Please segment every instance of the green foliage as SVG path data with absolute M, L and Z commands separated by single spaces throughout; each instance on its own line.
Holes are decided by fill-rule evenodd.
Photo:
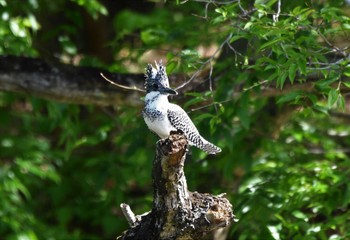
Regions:
M 223 152 L 216 156 L 208 156 L 194 148 L 186 163 L 185 169 L 190 189 L 203 192 L 227 192 L 239 221 L 231 227 L 229 239 L 349 239 L 350 185 L 349 180 L 349 134 L 347 93 L 350 87 L 349 80 L 348 37 L 350 28 L 349 7 L 344 1 L 211 1 L 166 1 L 142 2 L 138 7 L 127 1 L 116 4 L 107 1 L 67 0 L 54 1 L 42 0 L 19 1 L 0 0 L 0 54 L 26 55 L 59 60 L 73 64 L 104 67 L 111 70 L 122 72 L 142 71 L 146 61 L 162 58 L 167 61 L 167 73 L 187 73 L 191 91 L 184 93 L 184 101 L 180 103 L 189 113 L 199 130 L 209 140 L 223 148 Z M 137 214 L 147 211 L 152 207 L 151 169 L 156 137 L 149 133 L 140 115 L 142 104 L 138 107 L 123 104 L 109 108 L 54 103 L 32 97 L 0 92 L 0 201 L 0 235 L 7 239 L 90 239 L 113 238 L 128 227 L 119 209 L 119 203 L 127 202 Z M 100 53 L 108 49 L 109 58 Z M 198 84 L 198 75 L 206 78 Z M 97 40 L 97 46 L 90 40 Z
M 350 162 L 348 156 L 342 151 L 343 147 L 336 138 L 343 138 L 345 144 L 349 144 L 348 136 L 350 128 L 339 125 L 335 120 L 330 123 L 326 121 L 327 115 L 315 115 L 311 121 L 306 122 L 302 112 L 294 116 L 290 125 L 283 129 L 279 138 L 274 141 L 262 143 L 267 151 L 258 155 L 251 172 L 242 186 L 236 200 L 237 212 L 240 216 L 240 223 L 235 226 L 235 231 L 243 231 L 242 235 L 236 236 L 240 239 L 252 239 L 252 231 L 257 239 L 288 239 L 292 238 L 321 239 L 345 239 L 350 235 L 347 230 L 350 226 L 347 222 L 343 222 L 348 216 L 347 210 L 349 202 L 349 186 L 347 181 Z M 254 227 L 267 218 L 269 223 L 263 228 L 258 229 Z M 249 198 L 242 197 L 247 194 Z M 345 134 L 340 137 L 340 133 Z M 327 131 L 323 130 L 327 127 Z
M 106 8 L 101 3 L 96 0 L 72 0 L 72 1 L 86 9 L 91 16 L 95 19 L 101 14 L 103 15 L 107 15 L 108 13 Z
M 37 20 L 33 12 L 29 11 L 20 15 L 16 12 L 26 8 L 33 10 L 34 6 L 30 3 L 26 3 L 20 6 L 16 5 L 15 1 L 10 1 L 2 0 L 0 3 L 0 15 L 1 19 L 0 24 L 0 54 L 12 54 L 17 55 L 24 54 L 34 56 L 36 55 L 36 51 L 32 48 L 32 44 L 31 33 L 35 33 L 40 29 L 40 25 Z

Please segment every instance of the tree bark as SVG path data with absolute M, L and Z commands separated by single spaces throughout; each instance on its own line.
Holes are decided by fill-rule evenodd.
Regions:
M 190 192 L 187 188 L 187 184 L 184 172 L 184 166 L 186 155 L 187 141 L 183 134 L 178 132 L 172 132 L 168 139 L 157 141 L 156 156 L 153 163 L 153 181 L 154 195 L 152 211 L 147 214 L 140 217 L 134 217 L 126 216 L 131 226 L 127 231 L 117 238 L 121 240 L 155 239 L 164 240 L 182 240 L 201 239 L 207 234 L 218 229 L 228 226 L 234 219 L 231 205 L 227 199 L 223 197 L 226 194 L 221 194 L 216 196 L 206 193 Z M 134 221 L 129 219 L 136 219 Z
M 102 78 L 100 72 L 113 81 L 119 84 L 130 87 L 144 88 L 144 74 L 125 74 L 111 73 L 102 69 L 89 67 L 81 67 L 57 63 L 52 64 L 46 61 L 35 58 L 11 56 L 0 56 L 0 91 L 5 91 L 25 94 L 32 96 L 65 103 L 107 106 L 116 106 L 120 105 L 139 106 L 143 104 L 140 98 L 143 95 L 138 92 L 117 87 L 111 84 Z M 298 90 L 305 92 L 310 92 L 317 91 L 315 88 L 315 76 L 310 76 L 310 78 L 306 83 L 285 84 L 283 89 L 278 89 L 273 86 L 265 87 L 262 86 L 262 91 L 255 97 L 270 97 L 283 95 Z M 196 91 L 199 92 L 209 90 L 209 84 L 205 71 L 194 79 L 186 87 L 182 88 L 180 92 Z M 186 81 L 187 75 L 181 74 L 172 74 L 169 78 L 171 86 L 175 87 L 180 85 Z M 237 86 L 236 94 L 241 94 L 244 86 Z M 349 88 L 341 86 L 341 92 L 344 94 L 349 92 Z M 232 98 L 236 98 L 235 94 Z
M 57 63 L 51 64 L 40 59 L 24 57 L 6 56 L 0 56 L 0 90 L 25 94 L 54 101 L 77 104 L 90 104 L 103 106 L 120 104 L 122 102 L 128 102 L 129 105 L 140 105 L 141 103 L 139 94 L 133 91 L 127 91 L 116 87 L 104 80 L 100 75 L 101 71 L 103 73 L 114 81 L 127 86 L 134 85 L 138 87 L 143 88 L 144 79 L 143 74 L 115 74 L 109 73 L 101 69 L 88 67 L 79 67 Z
M 53 64 L 37 58 L 10 56 L 0 56 L 0 91 L 20 93 L 36 97 L 65 103 L 104 106 L 116 106 L 120 105 L 139 106 L 143 104 L 140 98 L 143 95 L 136 91 L 127 90 L 115 86 L 106 81 L 99 73 L 103 73 L 106 77 L 119 84 L 124 86 L 133 87 L 144 89 L 144 74 L 124 74 L 112 73 L 102 69 L 90 67 L 82 67 L 58 63 Z M 185 80 L 185 75 L 174 75 L 169 78 L 174 86 L 179 85 Z

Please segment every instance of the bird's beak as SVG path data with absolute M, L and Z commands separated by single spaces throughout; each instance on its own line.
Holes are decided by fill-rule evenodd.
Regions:
M 162 92 L 167 93 L 173 95 L 177 95 L 178 93 L 174 90 L 170 88 L 165 88 L 161 89 Z

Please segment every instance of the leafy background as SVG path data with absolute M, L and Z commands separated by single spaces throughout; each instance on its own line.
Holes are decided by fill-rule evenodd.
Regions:
M 173 1 L 21 0 L 0 0 L 0 54 L 37 57 L 53 62 L 61 62 L 74 65 L 93 66 L 120 73 L 141 73 L 146 63 L 163 58 L 169 74 L 182 73 L 187 74 L 192 91 L 180 93 L 184 98 L 171 100 L 183 105 L 205 137 L 222 148 L 224 152 L 212 158 L 194 148 L 185 166 L 190 189 L 202 192 L 227 193 L 239 221 L 231 226 L 227 239 L 350 239 L 350 174 L 349 79 L 350 71 L 348 58 L 350 21 L 348 1 L 286 1 L 282 0 L 230 1 Z M 118 205 L 123 202 L 130 204 L 135 213 L 140 214 L 149 210 L 152 202 L 151 166 L 156 138 L 147 129 L 141 117 L 142 95 L 138 106 L 121 105 L 108 107 L 87 106 L 59 103 L 13 93 L 0 92 L 0 235 L 5 239 L 113 239 L 128 227 Z M 200 75 L 206 76 L 204 83 L 195 83 L 194 79 Z

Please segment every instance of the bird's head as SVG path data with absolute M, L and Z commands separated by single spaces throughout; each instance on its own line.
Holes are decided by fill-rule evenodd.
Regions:
M 169 81 L 166 73 L 165 66 L 163 66 L 161 60 L 159 63 L 155 62 L 155 64 L 156 68 L 155 68 L 150 64 L 148 64 L 146 68 L 146 72 L 145 76 L 146 78 L 145 82 L 145 86 L 147 93 L 154 91 L 160 92 L 162 94 L 168 94 L 175 95 L 178 93 L 177 92 L 169 87 Z

